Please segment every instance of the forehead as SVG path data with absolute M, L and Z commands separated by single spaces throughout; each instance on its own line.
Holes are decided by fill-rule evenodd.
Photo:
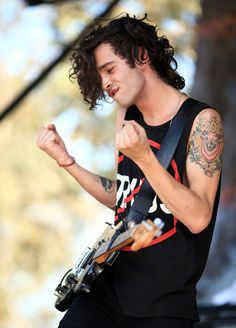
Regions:
M 96 66 L 98 70 L 101 70 L 104 66 L 105 65 L 111 62 L 114 62 L 122 59 L 116 55 L 114 50 L 112 46 L 110 44 L 106 43 L 101 43 L 94 51 L 94 53 L 96 62 Z

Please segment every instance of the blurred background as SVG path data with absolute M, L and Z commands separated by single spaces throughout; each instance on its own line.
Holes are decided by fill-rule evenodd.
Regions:
M 70 50 L 87 25 L 92 23 L 94 18 L 101 16 L 111 18 L 126 12 L 141 18 L 147 13 L 152 22 L 160 27 L 160 34 L 166 34 L 175 48 L 180 73 L 187 80 L 184 92 L 219 109 L 223 117 L 226 143 L 222 187 L 222 194 L 213 243 L 207 267 L 198 288 L 198 298 L 202 322 L 201 327 L 236 327 L 236 144 L 235 131 L 236 109 L 236 0 L 202 0 L 124 0 L 120 1 L 98 0 L 0 0 L 0 81 L 1 89 L 0 130 L 0 292 L 0 328 L 27 328 L 56 327 L 63 314 L 54 309 L 54 290 L 64 273 L 73 265 L 84 248 L 92 244 L 104 229 L 106 221 L 113 222 L 113 212 L 103 207 L 81 189 L 72 178 L 36 147 L 37 136 L 40 128 L 50 122 L 56 125 L 70 152 L 81 165 L 94 172 L 111 178 L 115 178 L 114 151 L 115 119 L 115 104 L 104 103 L 93 112 L 84 104 L 77 85 L 69 80 Z

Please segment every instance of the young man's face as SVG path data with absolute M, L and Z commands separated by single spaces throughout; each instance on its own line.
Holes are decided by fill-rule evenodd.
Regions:
M 145 81 L 143 70 L 141 65 L 136 65 L 133 69 L 127 64 L 126 60 L 116 55 L 111 45 L 107 43 L 102 43 L 94 51 L 96 63 L 97 70 L 101 79 L 102 89 L 108 93 L 110 97 L 112 97 L 116 103 L 120 105 L 121 107 L 126 108 L 134 104 L 137 104 L 141 96 Z

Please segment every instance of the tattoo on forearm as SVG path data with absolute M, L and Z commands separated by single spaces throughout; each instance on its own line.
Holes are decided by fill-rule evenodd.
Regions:
M 208 117 L 200 117 L 195 129 L 191 135 L 189 143 L 188 156 L 191 162 L 198 164 L 202 168 L 204 172 L 207 176 L 212 177 L 215 171 L 220 171 L 222 166 L 222 162 L 223 144 L 224 144 L 223 137 L 223 129 L 220 120 L 218 116 L 211 113 Z
M 112 192 L 113 190 L 113 183 L 110 179 L 106 178 L 100 176 L 99 179 L 103 187 L 106 192 Z

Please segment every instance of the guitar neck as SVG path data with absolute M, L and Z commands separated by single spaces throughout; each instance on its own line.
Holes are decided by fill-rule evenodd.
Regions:
M 131 235 L 135 227 L 133 227 L 121 233 L 115 238 L 114 242 L 110 245 L 111 241 L 111 239 L 107 240 L 107 241 L 102 243 L 100 247 L 98 248 L 93 256 L 93 260 L 94 260 L 98 263 L 103 263 L 109 256 L 109 255 L 115 251 L 117 251 L 131 243 L 133 239 Z

